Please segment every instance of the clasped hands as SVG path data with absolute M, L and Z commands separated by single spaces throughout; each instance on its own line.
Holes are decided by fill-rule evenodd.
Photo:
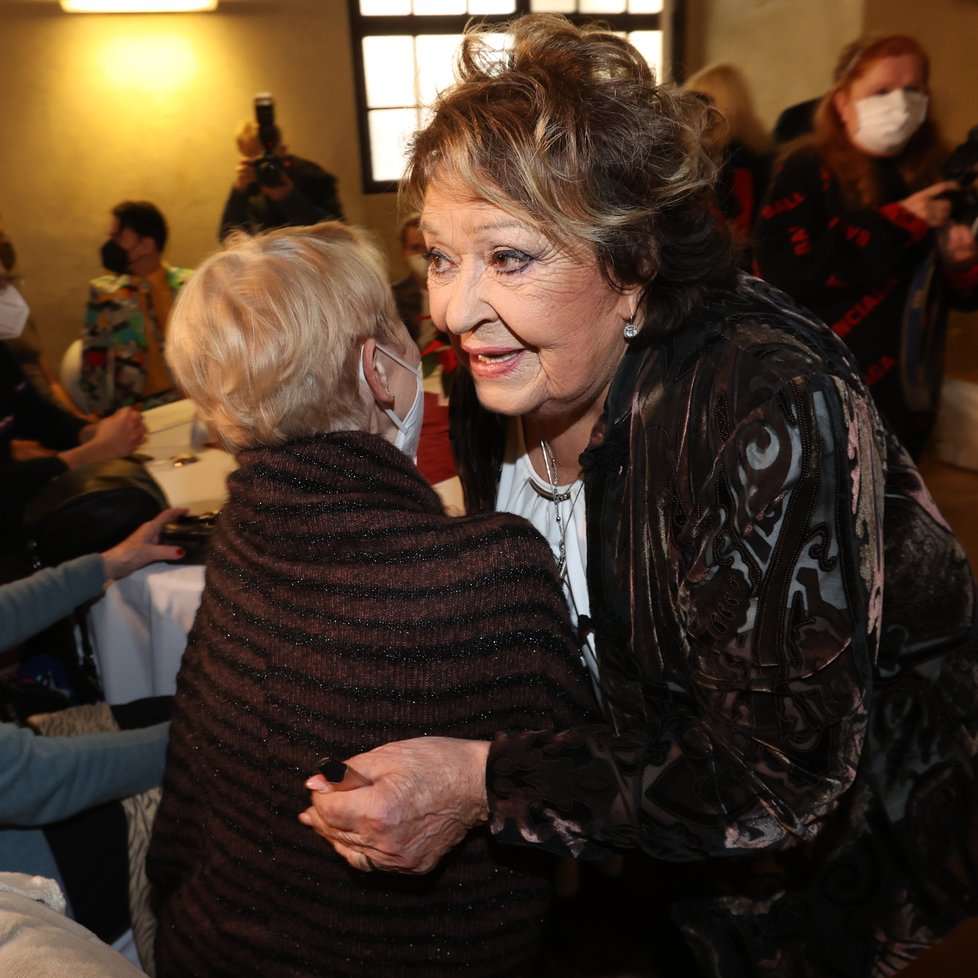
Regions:
M 311 805 L 298 818 L 332 844 L 337 853 L 353 867 L 362 870 L 376 869 L 422 875 L 432 870 L 450 849 L 459 843 L 472 828 L 488 821 L 484 775 L 489 743 L 433 737 L 422 737 L 387 744 L 349 759 L 349 765 L 373 783 L 347 791 L 330 785 L 320 773 L 312 776 L 304 783 L 310 791 Z

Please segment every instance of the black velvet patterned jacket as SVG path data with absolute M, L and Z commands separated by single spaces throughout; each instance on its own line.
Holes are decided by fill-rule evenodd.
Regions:
M 842 341 L 773 288 L 746 276 L 735 291 L 713 294 L 672 336 L 626 353 L 583 461 L 587 504 L 589 589 L 607 723 L 570 733 L 499 736 L 492 746 L 487 776 L 492 827 L 498 838 L 586 856 L 625 845 L 671 861 L 718 858 L 704 896 L 727 896 L 682 907 L 676 915 L 715 974 L 862 974 L 893 954 L 910 957 L 958 918 L 976 882 L 961 866 L 969 813 L 975 816 L 973 755 L 978 731 L 974 585 L 967 559 L 898 442 L 887 435 Z M 492 505 L 503 422 L 461 404 L 471 427 L 456 438 L 470 506 Z M 839 899 L 830 882 L 841 871 L 856 890 Z M 853 920 L 864 921 L 858 941 L 837 938 Z M 924 878 L 930 890 L 924 912 L 911 892 Z

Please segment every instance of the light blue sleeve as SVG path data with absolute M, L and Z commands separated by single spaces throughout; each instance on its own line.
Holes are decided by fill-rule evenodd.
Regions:
M 138 793 L 160 784 L 164 767 L 169 724 L 165 723 L 141 729 L 63 737 L 36 736 L 30 729 L 3 722 L 0 726 L 0 825 L 24 827 L 42 825 L 69 817 L 89 807 Z
M 26 578 L 0 586 L 0 652 L 32 636 L 65 616 L 83 602 L 98 595 L 106 580 L 103 561 L 99 554 L 91 554 L 67 562 L 55 568 L 45 568 Z

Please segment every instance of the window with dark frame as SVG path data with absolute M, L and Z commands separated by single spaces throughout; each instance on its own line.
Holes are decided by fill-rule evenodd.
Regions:
M 403 167 L 405 149 L 412 133 L 425 124 L 427 108 L 439 91 L 452 82 L 455 53 L 466 25 L 473 20 L 496 24 L 529 12 L 561 13 L 576 23 L 598 20 L 629 38 L 656 69 L 660 78 L 668 78 L 669 64 L 679 64 L 681 0 L 562 0 L 348 0 L 361 153 L 363 193 L 395 192 Z

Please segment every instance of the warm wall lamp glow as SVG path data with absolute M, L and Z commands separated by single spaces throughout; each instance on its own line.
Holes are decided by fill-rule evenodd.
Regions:
M 212 11 L 216 9 L 219 0 L 60 0 L 61 7 L 65 12 L 84 13 L 147 13 Z

